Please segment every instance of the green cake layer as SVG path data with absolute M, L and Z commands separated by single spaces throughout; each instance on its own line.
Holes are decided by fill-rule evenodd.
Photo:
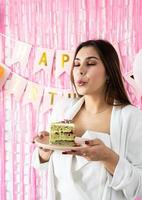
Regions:
M 74 139 L 75 139 L 74 130 L 74 124 L 72 123 L 68 123 L 56 122 L 51 124 L 51 130 L 49 138 L 49 143 L 52 144 L 67 146 L 75 146 Z

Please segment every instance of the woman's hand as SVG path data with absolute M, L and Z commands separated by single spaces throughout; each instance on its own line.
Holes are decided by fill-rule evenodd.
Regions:
M 39 155 L 40 163 L 43 163 L 48 161 L 49 160 L 52 153 L 52 151 L 51 150 L 40 147 L 39 148 Z M 46 139 L 48 142 L 49 134 L 47 131 L 43 131 L 41 132 L 34 138 L 33 142 L 34 144 L 34 140 L 37 139 L 41 140 L 41 141 L 46 138 Z
M 63 154 L 69 154 L 81 156 L 85 157 L 87 160 L 92 161 L 101 161 L 104 165 L 105 168 L 112 174 L 113 174 L 116 166 L 118 162 L 119 158 L 118 154 L 117 154 L 108 147 L 99 139 L 95 139 L 93 140 L 85 141 L 85 146 L 76 150 L 74 150 L 63 152 Z

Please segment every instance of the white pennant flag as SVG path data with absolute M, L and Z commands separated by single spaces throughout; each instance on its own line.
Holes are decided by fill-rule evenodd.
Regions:
M 25 79 L 21 77 L 14 73 L 13 72 L 11 80 L 9 80 L 9 86 L 7 90 L 7 94 L 13 94 L 14 96 L 17 101 L 20 101 L 23 94 L 28 81 Z
M 10 66 L 15 63 L 19 62 L 23 68 L 24 67 L 26 66 L 28 62 L 29 56 L 31 49 L 32 45 L 19 41 L 15 41 L 15 45 L 9 58 L 6 59 L 6 64 Z
M 57 97 L 58 99 L 59 93 L 58 95 L 57 90 L 52 89 L 48 90 L 50 89 L 45 89 L 44 92 L 42 105 L 41 112 L 43 113 L 47 112 L 51 109 L 53 108 L 54 102 L 55 104 Z
M 42 48 L 36 48 L 35 58 L 34 67 L 34 73 L 35 73 L 41 70 L 41 69 L 45 71 L 46 73 L 47 71 L 50 77 L 51 74 L 53 61 L 54 59 L 54 53 L 55 51 L 50 49 Z
M 56 57 L 55 72 L 55 76 L 58 77 L 65 72 L 70 75 L 71 67 L 72 67 L 73 59 L 74 51 L 64 50 L 57 50 L 56 53 Z
M 38 108 L 41 102 L 41 101 L 43 94 L 43 88 L 39 85 L 35 83 L 28 81 L 28 82 L 25 93 L 24 94 L 23 101 L 23 105 L 30 103 L 32 103 L 35 108 Z

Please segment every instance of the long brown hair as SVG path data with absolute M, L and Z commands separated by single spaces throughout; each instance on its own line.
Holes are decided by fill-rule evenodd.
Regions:
M 105 68 L 108 79 L 106 83 L 105 99 L 107 103 L 111 105 L 126 105 L 131 104 L 127 95 L 123 82 L 123 80 L 120 68 L 120 64 L 119 60 L 118 55 L 114 47 L 108 41 L 100 39 L 96 40 L 90 40 L 83 42 L 77 47 L 75 52 L 74 59 L 75 59 L 77 54 L 81 48 L 86 47 L 90 47 L 88 46 L 94 47 L 103 63 Z M 75 87 L 74 79 L 73 74 L 73 70 L 74 66 L 72 66 L 71 73 L 71 80 L 74 87 Z M 115 100 L 115 104 L 114 104 L 114 100 Z M 80 95 L 79 95 L 80 97 L 82 96 Z

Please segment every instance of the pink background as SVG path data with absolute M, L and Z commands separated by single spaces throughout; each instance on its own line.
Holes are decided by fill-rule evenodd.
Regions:
M 13 65 L 11 68 L 14 72 L 32 81 L 49 87 L 64 88 L 68 88 L 68 76 L 65 74 L 56 80 L 54 75 L 49 83 L 44 72 L 33 74 L 34 50 L 37 47 L 45 47 L 51 49 L 72 50 L 82 41 L 95 38 L 103 38 L 109 40 L 118 44 L 122 61 L 121 66 L 123 75 L 132 69 L 134 59 L 136 54 L 142 47 L 142 0 L 52 0 L 0 0 L 0 33 L 12 37 L 16 40 L 22 41 L 32 45 L 33 50 L 30 55 L 28 65 L 23 70 L 22 66 Z M 0 93 L 0 180 L 0 200 L 45 200 L 47 193 L 47 173 L 42 173 L 31 168 L 31 155 L 34 147 L 31 143 L 33 137 L 38 129 L 46 129 L 50 112 L 42 114 L 30 104 L 23 106 L 21 102 L 16 102 L 13 96 L 6 95 L 6 89 L 3 89 Z M 142 104 L 141 99 L 134 95 L 132 87 L 126 81 L 125 85 L 133 103 L 142 109 Z M 5 37 L 1 37 L 1 41 L 2 49 L 0 53 L 1 62 L 5 63 L 8 54 L 8 50 L 5 41 Z

